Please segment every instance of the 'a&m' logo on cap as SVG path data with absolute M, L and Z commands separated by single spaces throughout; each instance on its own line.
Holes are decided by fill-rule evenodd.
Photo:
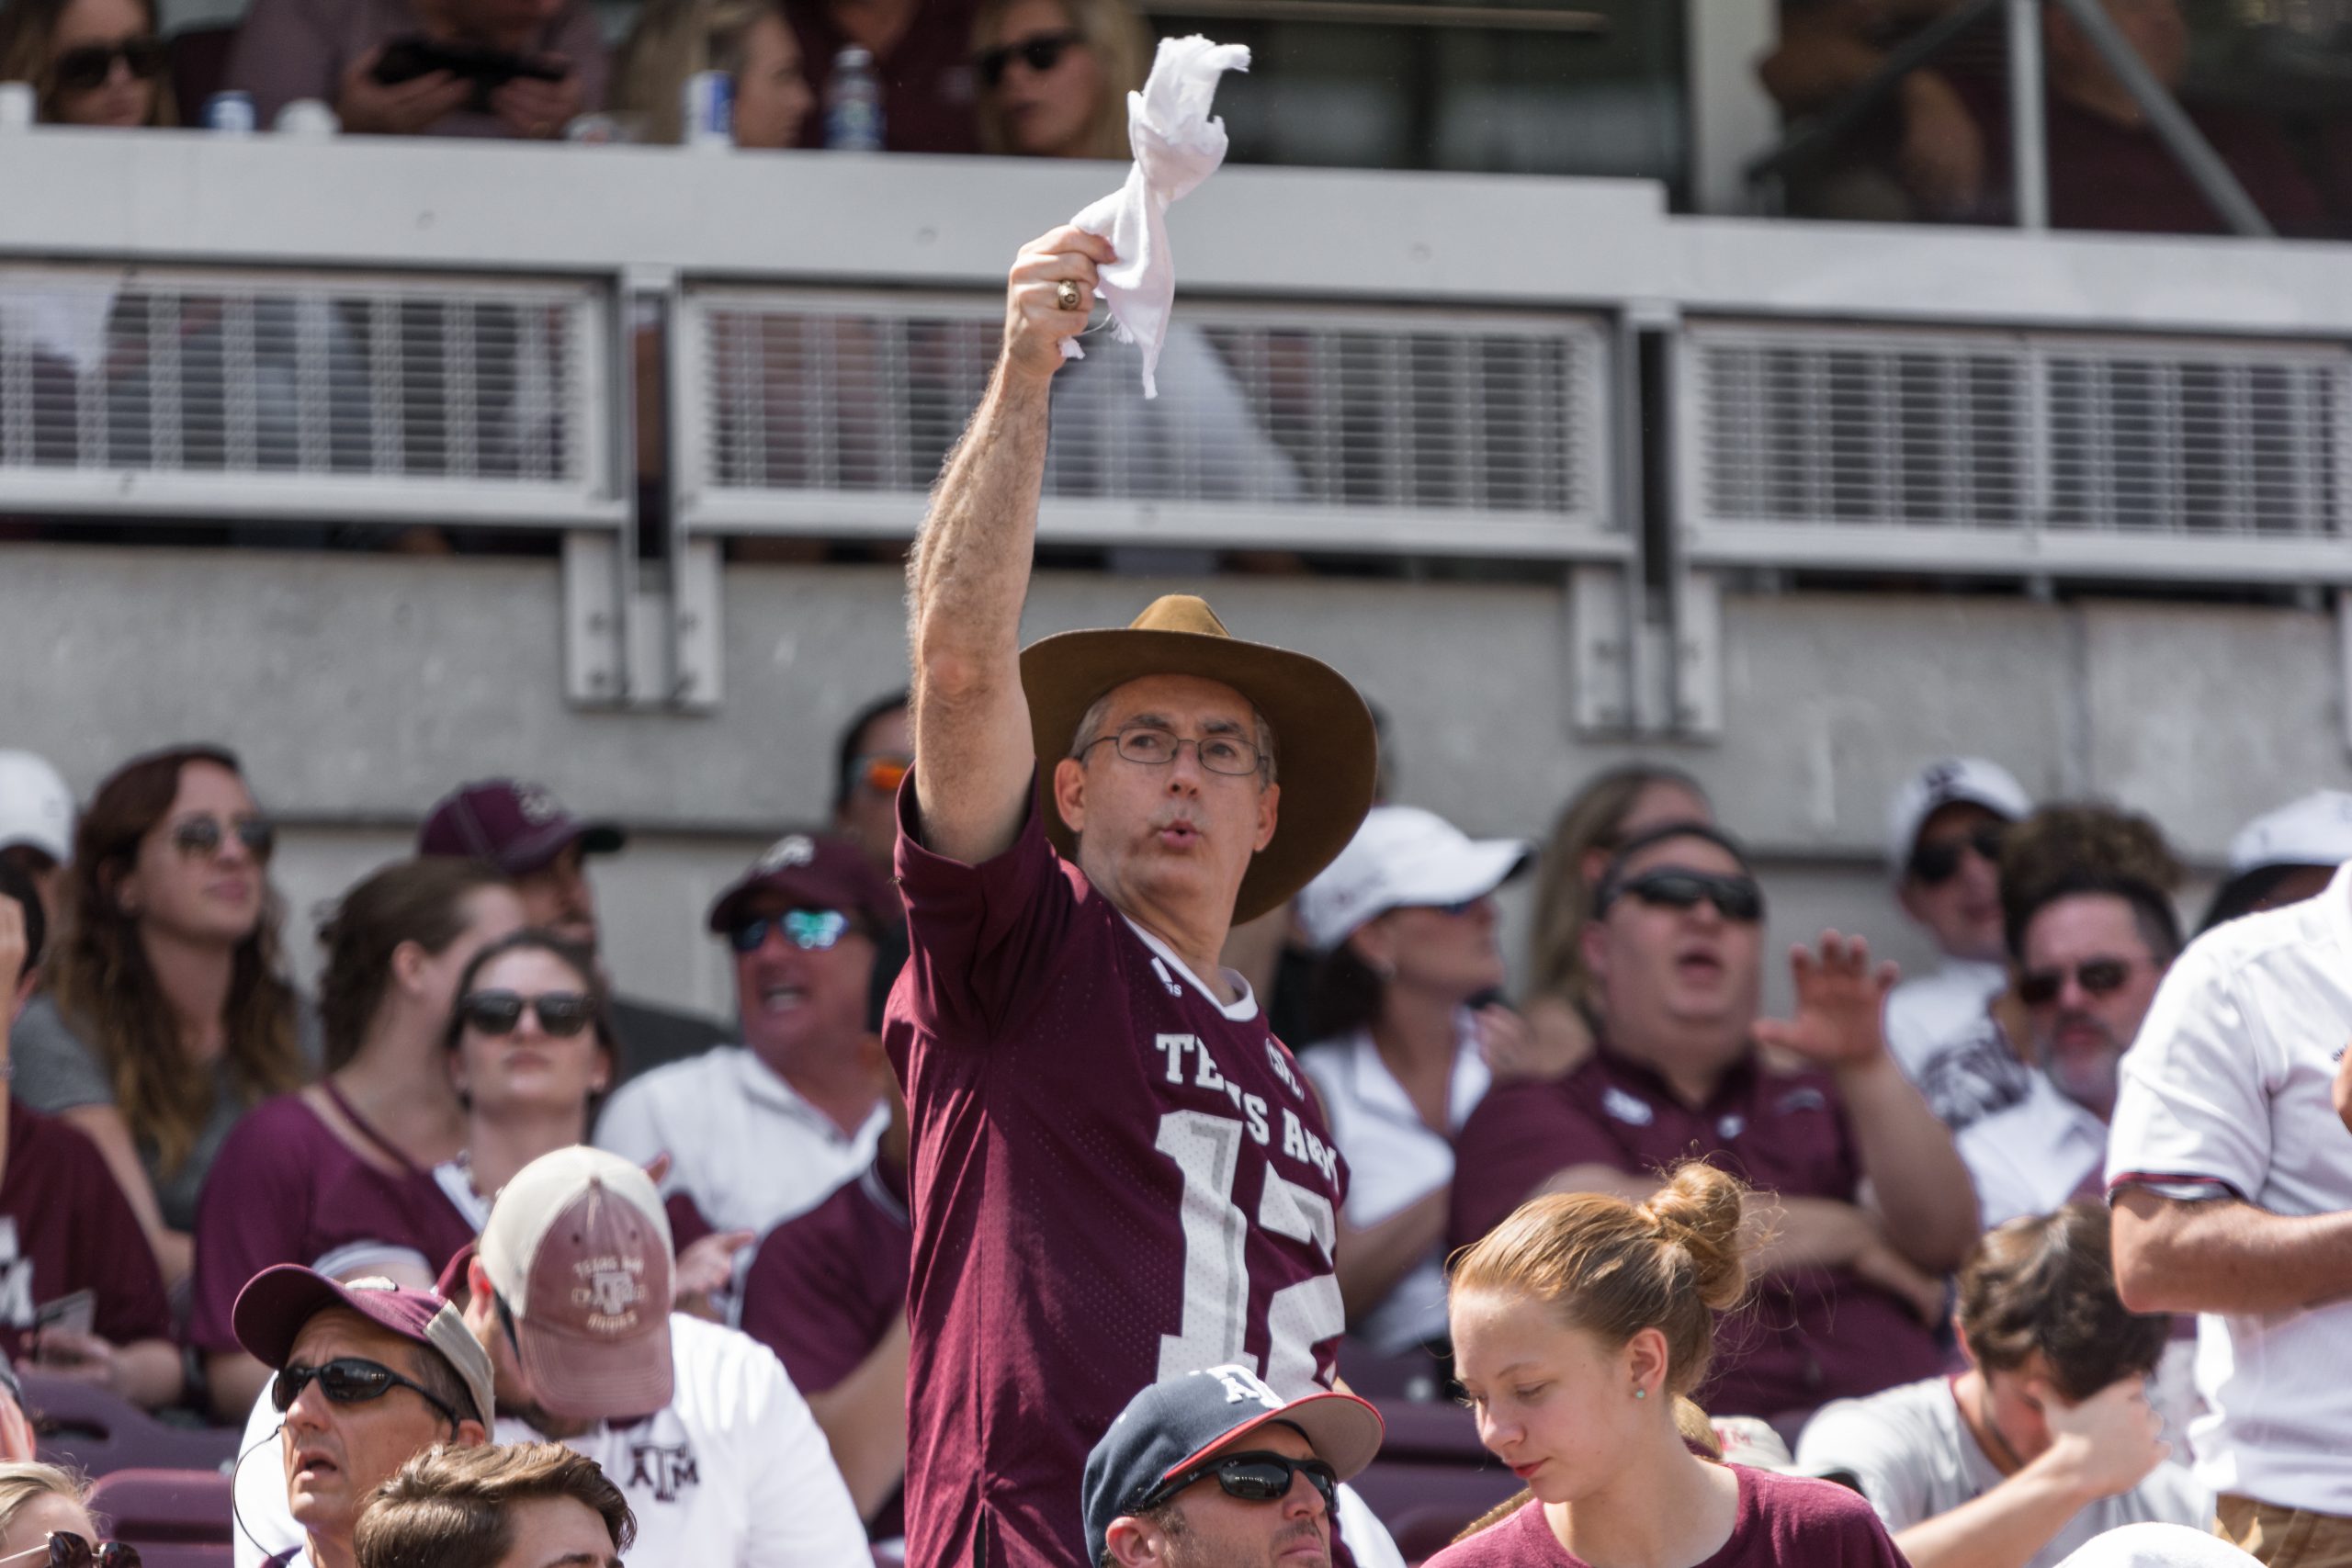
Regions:
M 595 1334 L 626 1335 L 639 1325 L 639 1304 L 645 1300 L 643 1258 L 605 1256 L 582 1261 L 574 1269 L 578 1280 L 571 1292 L 574 1304 L 586 1310 L 585 1328 Z
M 1227 1404 L 1255 1401 L 1271 1409 L 1279 1409 L 1283 1403 L 1279 1395 L 1249 1367 L 1241 1364 L 1226 1364 L 1204 1370 L 1202 1375 L 1216 1377 L 1226 1389 Z
M 780 839 L 764 852 L 755 865 L 755 872 L 760 874 L 766 874 L 788 868 L 808 865 L 815 858 L 815 844 L 808 835 L 795 834 Z
M 546 788 L 535 784 L 527 784 L 518 787 L 516 795 L 517 808 L 525 820 L 534 825 L 544 825 L 564 815 L 562 807 Z

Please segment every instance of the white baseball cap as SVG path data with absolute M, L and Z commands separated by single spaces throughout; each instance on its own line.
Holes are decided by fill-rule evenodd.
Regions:
M 1389 909 L 1406 906 L 1457 904 L 1483 897 L 1517 875 L 1532 862 L 1535 847 L 1525 840 L 1473 840 L 1435 814 L 1414 807 L 1374 807 L 1344 850 L 1297 897 L 1295 914 L 1309 942 L 1320 951 L 1335 948 L 1359 927 Z
M 2271 867 L 2335 866 L 2352 860 L 2352 793 L 2322 789 L 2251 821 L 2233 837 L 2229 847 L 2229 868 L 2232 877 Z
M 0 750 L 0 850 L 23 844 L 38 850 L 61 865 L 71 863 L 76 812 L 72 792 L 55 768 L 42 757 L 25 750 Z
M 1899 882 L 1905 875 L 1921 828 L 1937 810 L 1953 803 L 1977 805 L 2012 822 L 2024 818 L 2033 810 L 2031 799 L 2015 777 L 1999 764 L 1979 758 L 1945 758 L 1928 764 L 1899 788 L 1889 804 L 1887 855 L 1890 871 Z

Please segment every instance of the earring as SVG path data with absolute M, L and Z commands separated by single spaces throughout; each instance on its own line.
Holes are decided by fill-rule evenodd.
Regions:
M 1646 1389 L 1638 1387 L 1634 1392 L 1634 1397 L 1637 1400 L 1646 1400 Z

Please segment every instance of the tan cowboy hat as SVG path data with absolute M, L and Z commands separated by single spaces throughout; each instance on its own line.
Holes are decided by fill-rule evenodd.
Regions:
M 1102 694 L 1136 678 L 1169 674 L 1193 676 L 1230 685 L 1253 704 L 1273 731 L 1283 799 L 1273 838 L 1254 858 L 1238 890 L 1233 918 L 1238 924 L 1281 906 L 1335 858 L 1351 840 L 1373 802 L 1378 743 L 1369 710 L 1351 684 L 1330 667 L 1306 655 L 1234 638 L 1202 598 L 1182 594 L 1162 596 L 1125 627 L 1073 631 L 1043 638 L 1022 652 L 1021 670 L 1032 717 L 1042 818 L 1050 840 L 1065 856 L 1075 857 L 1075 840 L 1053 801 L 1051 779 L 1055 764 L 1069 754 L 1079 721 Z

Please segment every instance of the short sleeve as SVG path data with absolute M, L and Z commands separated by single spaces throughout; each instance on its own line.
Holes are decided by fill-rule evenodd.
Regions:
M 1023 792 L 1028 807 L 1014 842 L 1000 855 L 974 866 L 935 854 L 923 845 L 913 777 L 910 774 L 899 792 L 899 880 L 906 900 L 910 954 L 901 984 L 915 1019 L 938 1043 L 980 1044 L 1001 1037 L 1068 957 L 1065 938 L 1074 923 L 1079 897 L 1043 829 L 1034 784 Z
M 666 1151 L 673 1155 L 673 1168 L 662 1185 L 665 1195 L 679 1190 L 675 1163 L 678 1152 L 668 1146 L 661 1125 L 657 1102 L 659 1086 L 652 1074 L 623 1085 L 601 1111 L 593 1134 L 595 1145 L 643 1167 Z
M 1593 1116 L 1576 1101 L 1565 1082 L 1544 1081 L 1498 1085 L 1477 1106 L 1456 1136 L 1448 1247 L 1469 1246 L 1483 1237 L 1558 1171 L 1579 1164 L 1622 1165 L 1620 1151 Z
M 1864 1499 L 1890 1532 L 1905 1530 L 1934 1516 L 1923 1459 L 1913 1440 L 1917 1435 L 1879 1415 L 1868 1401 L 1848 1400 L 1832 1401 L 1811 1418 L 1801 1434 L 1795 1457 L 1799 1470 L 1810 1475 L 1850 1474 Z
M 196 1220 L 189 1343 L 202 1351 L 232 1351 L 240 1348 L 231 1325 L 231 1309 L 243 1286 L 264 1269 L 279 1263 L 311 1263 L 302 1246 L 311 1210 L 311 1176 L 298 1140 L 290 1137 L 278 1106 L 259 1108 L 232 1132 L 209 1171 L 199 1197 Z
M 844 1188 L 806 1213 L 775 1227 L 759 1246 L 744 1283 L 741 1328 L 778 1355 L 799 1390 L 821 1393 L 837 1385 L 861 1364 L 888 1330 L 888 1311 L 876 1312 L 875 1281 L 862 1277 L 860 1252 L 850 1231 L 858 1223 L 854 1190 Z M 899 1296 L 903 1303 L 904 1280 L 899 1280 Z
M 30 1109 L 53 1114 L 85 1105 L 114 1105 L 115 1094 L 96 1055 L 68 1027 L 51 998 L 44 996 L 27 1007 L 11 1032 L 9 1040 L 13 1075 L 10 1092 Z
M 2234 974 L 2211 948 L 2193 946 L 2177 960 L 2161 986 L 2132 1048 L 2122 1056 L 2120 1086 L 2109 1136 L 2106 1178 L 2109 1189 L 2174 1182 L 2217 1183 L 2248 1200 L 2264 1187 L 2270 1161 L 2270 1119 L 2263 1072 Z
M 737 1433 L 736 1462 L 749 1492 L 746 1511 L 752 1526 L 736 1562 L 739 1568 L 870 1568 L 872 1558 L 865 1529 L 821 1429 L 779 1361 L 768 1349 L 732 1336 L 740 1348 L 741 1394 L 745 1419 Z

